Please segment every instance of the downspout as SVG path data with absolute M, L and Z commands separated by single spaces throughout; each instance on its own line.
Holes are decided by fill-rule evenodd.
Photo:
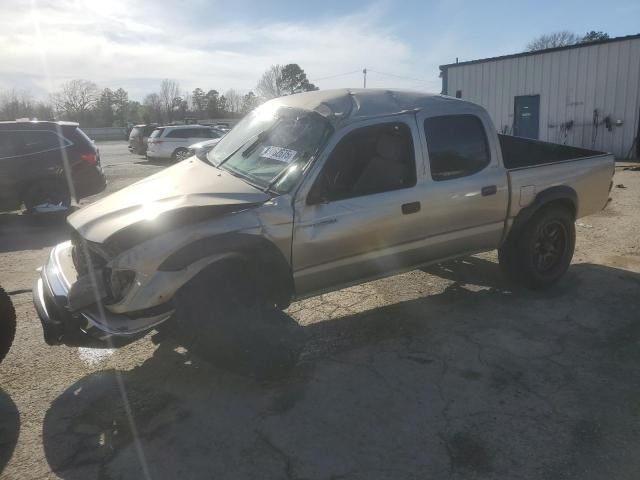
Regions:
M 448 95 L 448 71 L 446 66 L 440 66 L 440 76 L 442 80 L 442 87 L 441 94 L 444 95 Z

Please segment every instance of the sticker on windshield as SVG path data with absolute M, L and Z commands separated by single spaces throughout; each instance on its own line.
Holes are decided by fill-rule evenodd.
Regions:
M 267 158 L 283 162 L 288 164 L 292 162 L 297 155 L 297 151 L 292 150 L 280 147 L 273 146 L 269 146 L 264 148 L 264 149 L 260 155 L 263 158 Z

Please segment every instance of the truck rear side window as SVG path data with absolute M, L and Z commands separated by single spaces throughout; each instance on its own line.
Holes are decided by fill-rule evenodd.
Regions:
M 448 115 L 428 118 L 424 122 L 425 133 L 427 144 L 432 178 L 437 181 L 447 180 L 471 175 L 480 171 L 490 164 L 490 154 L 484 128 L 479 118 L 473 115 Z

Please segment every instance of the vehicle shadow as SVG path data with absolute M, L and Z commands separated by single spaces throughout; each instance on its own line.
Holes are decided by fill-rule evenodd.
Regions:
M 8 394 L 0 387 L 0 476 L 11 458 L 19 437 L 20 427 L 20 416 L 16 406 Z
M 281 349 L 295 350 L 300 337 L 291 334 L 292 322 L 281 318 L 282 336 L 267 349 L 245 348 L 211 363 L 171 342 L 161 343 L 151 358 L 129 371 L 111 370 L 90 374 L 71 386 L 50 405 L 43 426 L 44 449 L 51 469 L 63 479 L 106 478 L 440 478 L 508 478 L 515 475 L 524 478 L 625 478 L 640 468 L 640 436 L 634 424 L 640 411 L 639 297 L 640 274 L 599 265 L 577 264 L 551 292 L 510 291 L 499 279 L 499 267 L 491 261 L 475 259 L 428 269 L 452 282 L 440 293 L 298 327 L 305 344 L 297 363 L 282 362 Z M 264 379 L 229 373 L 229 361 L 248 362 L 252 365 L 280 365 Z
M 0 213 L 0 253 L 4 253 L 16 251 L 41 249 L 51 246 L 69 239 L 69 228 L 63 216 L 54 214 L 37 216 L 29 215 L 23 215 L 15 213 Z
M 155 159 L 151 158 L 146 160 L 143 156 L 142 158 L 133 162 L 134 164 L 139 165 L 150 165 L 162 167 L 166 167 L 172 165 L 174 162 L 170 159 Z

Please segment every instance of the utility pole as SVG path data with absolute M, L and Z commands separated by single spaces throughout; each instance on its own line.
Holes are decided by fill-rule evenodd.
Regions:
M 366 90 L 366 80 L 367 70 L 365 67 L 363 70 L 363 81 L 364 87 Z

